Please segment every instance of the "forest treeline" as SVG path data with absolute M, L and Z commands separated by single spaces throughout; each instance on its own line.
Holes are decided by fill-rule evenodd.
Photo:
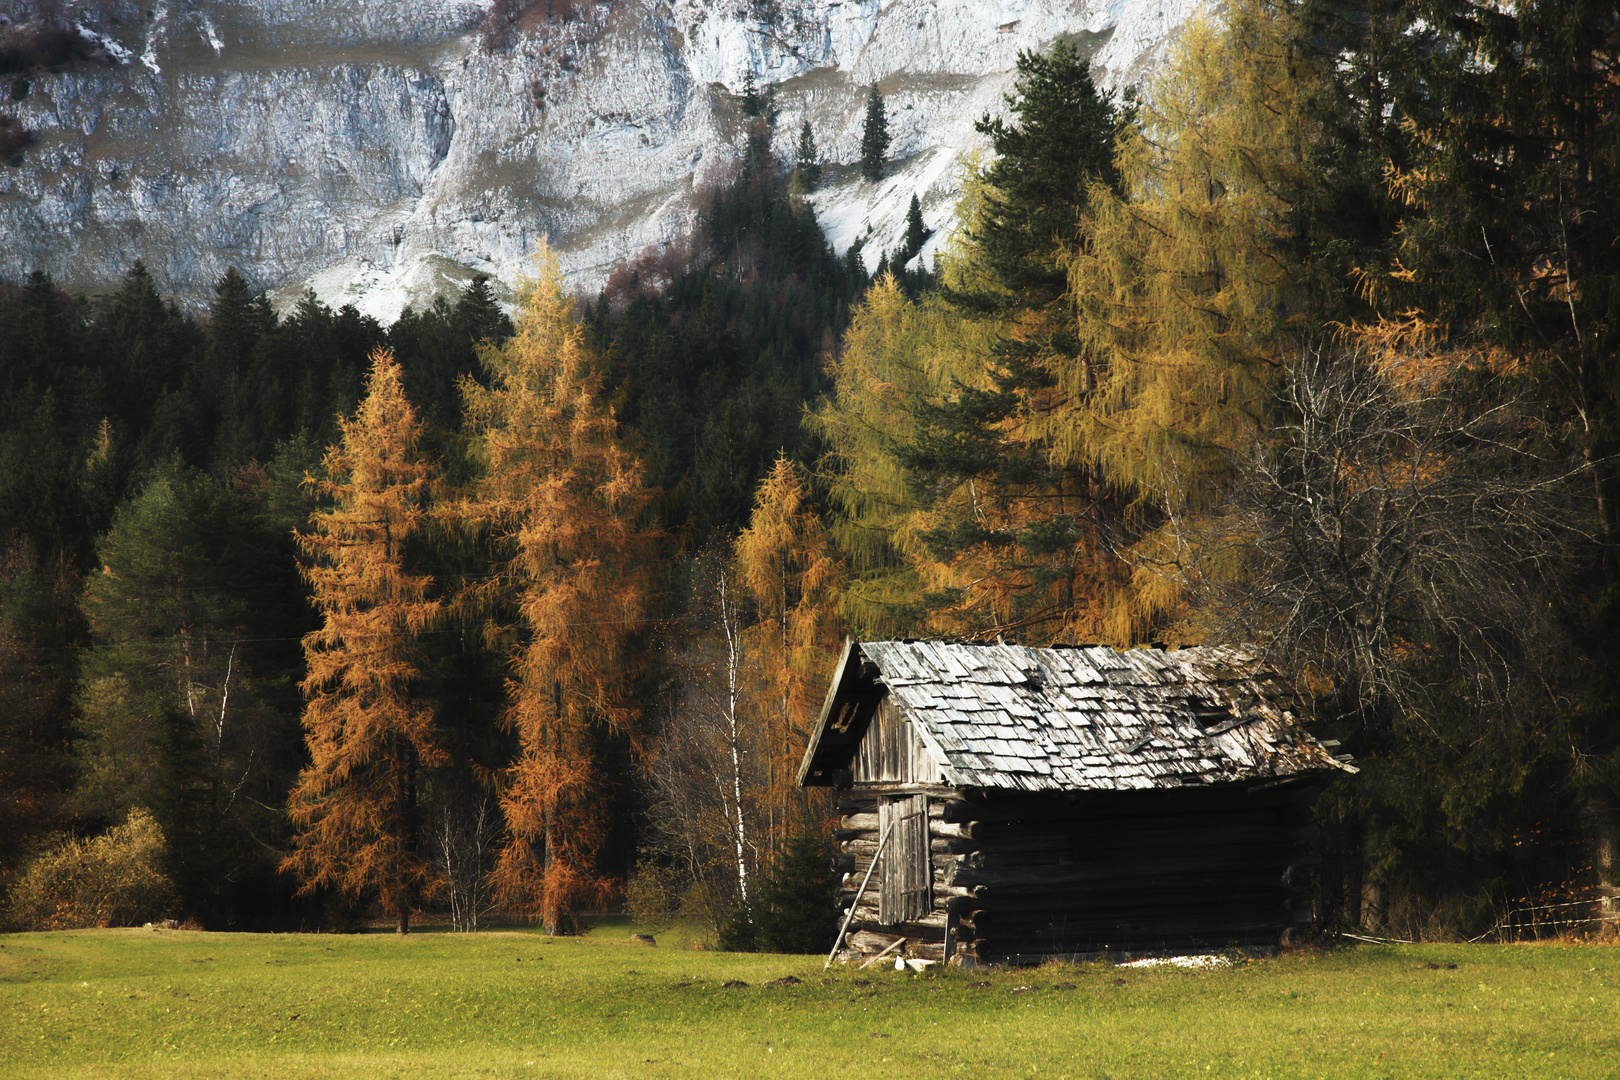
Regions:
M 641 917 L 702 916 L 733 944 L 802 945 L 803 897 L 832 888 L 821 850 L 830 807 L 794 788 L 793 776 L 840 637 L 925 636 L 1128 645 L 1252 641 L 1315 702 L 1311 723 L 1361 764 L 1319 803 L 1318 920 L 1405 936 L 1483 933 L 1511 908 L 1591 897 L 1614 887 L 1620 777 L 1615 527 L 1620 251 L 1615 176 L 1620 27 L 1612 4 L 1246 0 L 1187 32 L 1141 97 L 1101 94 L 1073 47 L 1022 56 L 1006 115 L 979 122 L 987 153 L 969 173 L 952 240 L 929 272 L 914 266 L 924 223 L 869 281 L 858 254 L 831 251 L 806 200 L 821 168 L 807 128 L 791 173 L 771 155 L 775 109 L 750 89 L 744 161 L 710 192 L 690 238 L 621 266 L 597 298 L 572 298 L 543 261 L 508 318 L 482 281 L 388 327 L 308 297 L 284 319 L 232 271 L 201 321 L 166 303 L 140 265 L 103 301 L 65 296 L 43 272 L 0 292 L 3 375 L 0 782 L 7 789 L 0 858 L 14 921 L 53 926 L 122 917 L 70 880 L 114 849 L 143 853 L 140 894 L 213 927 L 338 925 L 355 904 L 398 918 L 435 906 L 469 929 L 496 911 L 534 916 L 555 932 L 618 889 Z

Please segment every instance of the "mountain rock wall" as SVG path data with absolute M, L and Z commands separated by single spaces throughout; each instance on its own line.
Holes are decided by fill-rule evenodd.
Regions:
M 803 120 L 809 119 L 828 169 L 812 201 L 838 249 L 863 238 L 869 263 L 898 243 L 911 194 L 919 194 L 937 246 L 947 231 L 963 159 L 977 144 L 973 120 L 1000 107 L 1018 52 L 1070 38 L 1089 51 L 1105 86 L 1137 82 L 1200 0 L 540 0 L 495 8 L 473 0 L 158 0 L 82 2 L 68 8 L 96 58 L 29 75 L 0 104 L 38 139 L 0 170 L 0 276 L 15 278 L 42 267 L 75 289 L 105 289 L 140 257 L 165 289 L 199 305 L 228 264 L 286 303 L 310 286 L 329 303 L 351 302 L 385 320 L 480 271 L 512 283 L 545 236 L 575 283 L 594 289 L 617 262 L 688 228 L 706 186 L 736 169 L 745 135 L 739 97 L 747 72 L 775 97 L 778 155 L 791 158 Z M 884 92 L 893 137 L 890 170 L 875 184 L 860 180 L 857 167 L 865 94 L 872 83 Z

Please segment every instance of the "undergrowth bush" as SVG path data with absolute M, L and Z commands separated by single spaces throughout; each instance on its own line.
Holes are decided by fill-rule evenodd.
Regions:
M 145 809 L 133 808 L 125 822 L 87 841 L 66 837 L 35 858 L 21 873 L 12 888 L 6 910 L 7 922 L 21 930 L 52 930 L 135 925 L 163 917 L 175 903 L 175 888 L 160 866 L 167 850 L 161 827 Z
M 638 863 L 626 882 L 624 902 L 625 910 L 638 925 L 651 929 L 666 928 L 673 924 L 681 908 L 683 885 L 679 875 L 671 868 L 646 860 Z

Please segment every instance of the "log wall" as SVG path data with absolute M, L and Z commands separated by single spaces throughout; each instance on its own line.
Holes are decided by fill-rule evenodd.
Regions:
M 1081 958 L 1276 946 L 1311 917 L 1307 874 L 1315 831 L 1309 820 L 1315 790 L 1297 781 L 1269 786 L 1220 785 L 1197 789 L 1113 792 L 1041 797 L 960 791 L 933 785 L 856 785 L 841 792 L 840 867 L 845 873 L 840 908 L 847 910 L 878 847 L 881 803 L 903 795 L 926 794 L 931 898 L 926 912 L 892 924 L 880 916 L 881 881 L 893 854 L 887 850 L 857 907 L 845 947 L 847 956 L 877 953 L 904 936 L 908 954 L 959 963 L 1034 963 L 1054 957 Z

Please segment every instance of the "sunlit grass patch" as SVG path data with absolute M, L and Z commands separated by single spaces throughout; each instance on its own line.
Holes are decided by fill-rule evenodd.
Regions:
M 1062 964 L 1014 971 L 897 973 L 889 965 L 822 970 L 820 957 L 729 954 L 692 949 L 693 931 L 660 931 L 656 947 L 633 944 L 629 925 L 616 921 L 582 938 L 551 939 L 523 928 L 481 934 L 235 935 L 136 930 L 0 936 L 0 1077 L 707 1077 L 802 1076 L 1300 1077 L 1613 1076 L 1620 1065 L 1620 952 L 1611 948 L 1454 946 L 1304 952 L 1212 970 Z

